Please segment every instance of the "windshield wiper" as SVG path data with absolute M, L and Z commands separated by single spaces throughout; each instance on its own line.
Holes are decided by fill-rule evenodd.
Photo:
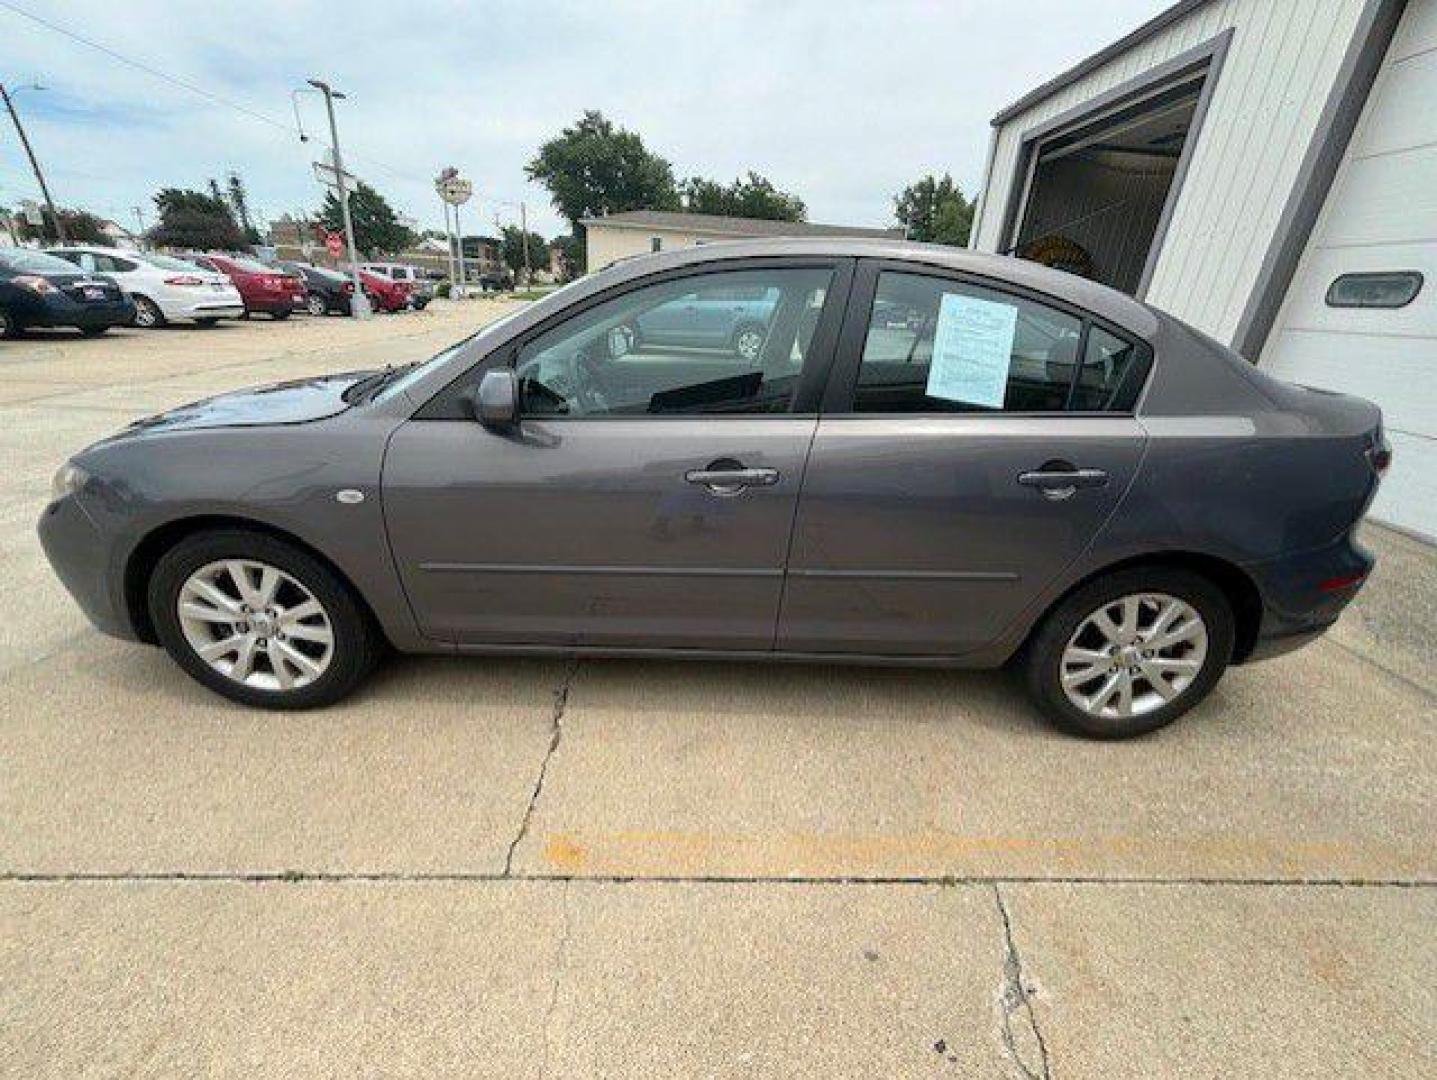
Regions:
M 395 379 L 413 369 L 417 361 L 401 365 L 388 365 L 383 369 L 369 375 L 347 388 L 342 396 L 345 401 L 352 404 L 362 401 L 372 400 L 374 396 Z

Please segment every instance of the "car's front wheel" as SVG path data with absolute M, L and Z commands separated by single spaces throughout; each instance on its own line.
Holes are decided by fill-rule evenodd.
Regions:
M 23 328 L 16 318 L 4 309 L 0 309 L 0 339 L 11 339 L 21 336 Z
M 1186 570 L 1162 567 L 1137 567 L 1108 574 L 1073 592 L 1048 615 L 1028 645 L 1023 659 L 1029 693 L 1047 716 L 1065 730 L 1090 737 L 1110 739 L 1133 737 L 1164 727 L 1200 702 L 1213 688 L 1231 659 L 1235 631 L 1231 606 L 1222 591 L 1208 579 Z
M 269 535 L 239 529 L 200 533 L 184 539 L 162 557 L 150 579 L 148 597 L 151 618 L 162 643 L 175 661 L 196 680 L 226 697 L 247 705 L 292 709 L 326 706 L 347 695 L 372 669 L 382 650 L 382 637 L 351 588 L 333 570 L 307 552 Z
M 325 315 L 327 311 L 327 305 L 324 298 L 317 294 L 310 294 L 306 301 L 306 308 L 309 315 L 317 317 Z

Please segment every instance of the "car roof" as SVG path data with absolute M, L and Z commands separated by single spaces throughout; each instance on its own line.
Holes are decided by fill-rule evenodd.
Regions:
M 803 237 L 718 242 L 632 257 L 591 275 L 595 291 L 662 271 L 744 258 L 777 257 L 837 257 L 883 259 L 963 272 L 1043 293 L 1082 308 L 1148 339 L 1158 330 L 1158 319 L 1153 309 L 1130 296 L 1102 284 L 1016 257 L 981 253 L 959 248 L 892 239 Z

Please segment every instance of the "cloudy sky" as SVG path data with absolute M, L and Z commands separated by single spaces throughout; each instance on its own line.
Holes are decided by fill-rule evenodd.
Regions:
M 544 190 L 526 183 L 522 169 L 540 143 L 591 107 L 634 130 L 682 176 L 700 174 L 727 180 L 752 168 L 806 200 L 811 221 L 890 225 L 893 194 L 922 173 L 950 171 L 969 193 L 981 180 L 991 115 L 1012 99 L 1154 15 L 1168 0 L 774 0 L 506 2 L 235 0 L 199 4 L 176 0 L 0 0 L 0 80 L 10 87 L 39 81 L 44 91 L 22 91 L 16 98 L 57 200 L 133 225 L 136 204 L 153 220 L 151 197 L 160 186 L 197 186 L 237 169 L 263 217 L 315 207 L 321 198 L 309 165 L 320 151 L 297 138 L 291 94 L 308 77 L 325 77 L 350 96 L 340 107 L 341 138 L 353 171 L 385 193 L 399 210 L 437 228 L 442 216 L 430 179 L 446 163 L 474 179 L 485 225 L 516 218 L 519 200 L 529 203 L 531 225 L 547 236 L 561 229 Z M 0 207 L 38 193 L 8 120 L 0 121 Z M 25 12 L 207 93 L 174 85 L 26 16 Z M 316 96 L 298 98 L 304 128 L 319 133 L 323 107 Z

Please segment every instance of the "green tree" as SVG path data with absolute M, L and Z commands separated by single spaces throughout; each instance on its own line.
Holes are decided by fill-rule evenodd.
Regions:
M 186 189 L 166 188 L 155 194 L 154 201 L 161 219 L 148 233 L 148 240 L 156 246 L 183 249 L 211 250 L 236 250 L 246 246 L 246 240 L 224 198 L 218 194 L 218 185 L 210 181 L 211 193 Z
M 797 222 L 806 220 L 806 206 L 798 196 L 779 190 L 765 177 L 750 170 L 745 178 L 735 179 L 729 186 L 701 177 L 690 177 L 682 184 L 683 208 L 689 212 Z
M 502 256 L 505 263 L 517 280 L 525 268 L 525 245 L 527 241 L 529 266 L 533 271 L 546 268 L 548 264 L 548 245 L 539 234 L 531 232 L 525 233 L 520 227 L 513 225 L 504 225 L 501 230 L 502 240 Z
M 534 158 L 526 166 L 526 176 L 548 188 L 557 211 L 572 225 L 575 237 L 583 238 L 582 218 L 637 209 L 675 210 L 681 206 L 671 165 L 667 160 L 648 151 L 638 134 L 616 126 L 599 112 L 590 110 L 558 136 L 543 144 Z
M 940 180 L 930 173 L 895 196 L 895 217 L 905 228 L 910 239 L 953 246 L 966 246 L 971 230 L 974 207 L 946 172 Z
M 402 252 L 413 246 L 418 239 L 411 230 L 400 224 L 393 210 L 383 196 L 363 181 L 357 181 L 355 189 L 349 194 L 350 212 L 353 223 L 356 247 L 371 257 Z M 316 216 L 326 229 L 335 232 L 343 232 L 343 214 L 337 195 L 333 190 L 326 192 L 325 201 Z
M 58 208 L 58 214 L 64 225 L 67 238 L 71 242 L 103 246 L 114 246 L 114 241 L 104 230 L 104 220 L 95 215 L 85 211 L 63 208 Z M 55 219 L 47 206 L 41 209 L 42 223 L 38 226 L 31 225 L 18 212 L 12 219 L 14 229 L 20 240 L 51 244 L 58 243 L 59 235 L 55 225 Z
M 247 192 L 242 179 L 237 172 L 231 172 L 228 177 L 226 191 L 227 200 L 248 242 L 252 245 L 262 244 L 262 238 L 256 222 L 252 220 L 249 208 Z

